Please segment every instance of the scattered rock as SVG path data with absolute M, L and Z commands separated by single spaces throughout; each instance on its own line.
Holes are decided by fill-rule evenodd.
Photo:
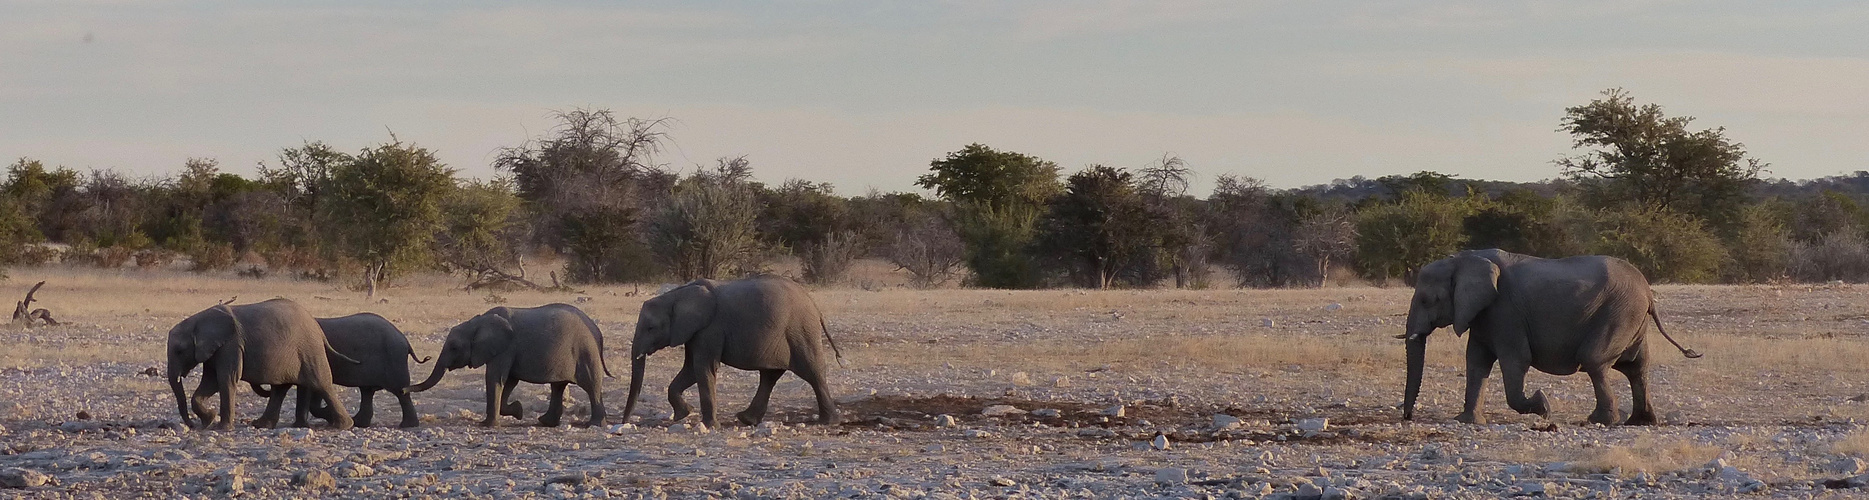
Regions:
M 1028 373 L 1023 371 L 1013 373 L 1010 380 L 1014 385 L 1021 386 L 1030 386 L 1035 385 Z
M 1100 415 L 1107 417 L 1119 418 L 1125 416 L 1125 407 L 1122 405 L 1117 405 L 1105 409 L 1099 412 Z
M 333 469 L 337 476 L 348 478 L 368 477 L 373 475 L 377 472 L 373 468 L 367 465 L 349 461 L 338 463 Z
M 50 481 L 49 476 L 33 470 L 20 468 L 8 468 L 0 471 L 0 487 L 11 488 L 33 488 L 45 485 Z
M 1823 467 L 1823 471 L 1831 473 L 1850 475 L 1861 474 L 1869 470 L 1869 463 L 1865 463 L 1863 459 L 1855 457 L 1843 457 L 1826 463 Z
M 323 470 L 314 470 L 299 471 L 293 475 L 290 484 L 295 487 L 315 491 L 336 489 L 336 480 L 331 474 Z
M 995 477 L 989 481 L 993 486 L 1008 487 L 1017 485 L 1016 481 L 1003 477 Z
M 597 484 L 599 480 L 587 473 L 583 472 L 578 473 L 554 477 L 546 481 L 541 487 L 548 490 L 551 485 L 562 485 L 574 487 L 586 487 Z
M 1044 418 L 1058 418 L 1062 416 L 1062 412 L 1057 409 L 1051 409 L 1048 408 L 1044 409 L 1040 409 L 1030 412 L 1034 416 Z
M 987 416 L 1000 416 L 1026 414 L 1027 412 L 1011 405 L 1005 405 L 992 405 L 985 408 L 980 414 Z
M 1869 487 L 1869 474 L 1863 474 L 1845 478 L 1824 481 L 1824 486 L 1831 489 L 1862 488 Z
M 937 453 L 944 452 L 946 448 L 942 445 L 937 443 L 935 444 L 930 444 L 924 447 L 922 451 L 926 453 Z
M 951 415 L 941 414 L 934 417 L 934 422 L 937 427 L 954 427 L 958 425 L 957 419 Z
M 1869 402 L 1869 393 L 1865 393 L 1849 398 L 1848 397 L 1848 401 L 1855 402 Z
M 1080 437 L 1097 438 L 1113 438 L 1117 436 L 1116 432 L 1109 429 L 1097 427 L 1080 428 L 1075 434 Z
M 1525 482 L 1515 485 L 1510 492 L 1514 496 L 1544 496 L 1546 495 L 1550 485 L 1540 482 Z
M 1157 432 L 1153 439 L 1149 443 L 1150 448 L 1157 450 L 1168 450 L 1172 445 L 1165 434 L 1161 432 Z
M 626 431 L 635 428 L 634 424 L 628 423 L 624 423 L 620 424 L 614 424 L 607 427 L 606 431 L 611 434 L 622 434 Z
M 1276 326 L 1276 321 L 1271 318 L 1262 318 L 1261 322 L 1263 327 L 1268 328 L 1272 328 Z
M 993 437 L 993 434 L 979 429 L 969 429 L 962 432 L 963 437 L 971 439 L 981 439 Z
M 80 410 L 74 416 L 79 420 L 92 420 L 92 415 L 86 411 Z
M 1306 419 L 1301 419 L 1296 422 L 1296 428 L 1301 431 L 1309 433 L 1314 432 L 1321 432 L 1327 430 L 1329 426 L 1327 418 L 1308 418 Z
M 1161 468 L 1156 471 L 1155 476 L 1155 483 L 1162 485 L 1177 485 L 1186 483 L 1188 479 L 1188 473 L 1186 469 L 1180 468 Z
M 1342 304 L 1338 303 L 1332 303 L 1325 306 L 1323 310 L 1330 311 L 1336 311 L 1342 309 Z
M 236 465 L 230 468 L 222 470 L 216 473 L 217 480 L 214 487 L 215 491 L 224 494 L 244 491 L 247 480 L 244 469 L 244 465 Z
M 1233 416 L 1225 414 L 1216 414 L 1212 416 L 1211 428 L 1214 430 L 1228 430 L 1237 428 L 1242 425 L 1242 420 Z
M 98 422 L 78 420 L 80 421 L 68 421 L 59 425 L 60 430 L 67 433 L 78 433 L 92 431 L 102 428 Z

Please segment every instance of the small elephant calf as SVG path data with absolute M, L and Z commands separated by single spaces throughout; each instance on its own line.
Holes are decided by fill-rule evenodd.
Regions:
M 408 428 L 419 425 L 419 416 L 412 402 L 409 389 L 411 385 L 409 360 L 424 364 L 429 358 L 417 358 L 406 335 L 384 317 L 372 313 L 363 313 L 340 317 L 316 319 L 328 342 L 336 352 L 355 360 L 355 363 L 340 362 L 333 353 L 331 362 L 332 380 L 335 385 L 359 388 L 360 404 L 353 421 L 356 427 L 370 427 L 373 421 L 375 393 L 381 389 L 395 396 L 400 404 L 402 417 L 399 427 Z M 334 418 L 330 407 L 315 401 L 309 413 L 318 418 L 329 420 Z M 270 392 L 255 384 L 252 391 L 262 396 L 270 396 Z

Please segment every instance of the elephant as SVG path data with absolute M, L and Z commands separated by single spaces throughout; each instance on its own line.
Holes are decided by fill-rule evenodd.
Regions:
M 298 391 L 297 425 L 304 425 L 311 398 L 325 399 L 336 412 L 330 420 L 331 427 L 339 430 L 352 428 L 353 422 L 334 395 L 331 362 L 359 363 L 335 351 L 326 340 L 315 319 L 295 302 L 283 298 L 245 305 L 220 304 L 185 318 L 169 331 L 167 340 L 168 380 L 184 424 L 195 427 L 181 382 L 198 365 L 202 366 L 202 380 L 191 401 L 200 427 L 228 431 L 232 426 L 234 406 L 232 397 L 238 382 L 275 385 L 264 414 L 251 424 L 266 429 L 277 425 L 285 391 L 280 389 L 295 386 L 311 389 Z M 215 394 L 220 394 L 219 419 L 206 408 L 206 399 Z
M 356 365 L 331 361 L 331 368 L 334 385 L 359 388 L 361 405 L 353 419 L 355 427 L 371 427 L 374 413 L 374 397 L 377 391 L 386 390 L 397 398 L 401 408 L 402 420 L 398 427 L 407 428 L 418 426 L 419 418 L 410 397 L 410 382 L 409 359 L 425 364 L 430 358 L 418 358 L 405 334 L 387 319 L 372 313 L 362 313 L 335 318 L 315 318 L 327 340 L 336 351 L 359 361 Z M 310 412 L 312 416 L 330 420 L 330 407 L 314 403 Z M 270 398 L 270 392 L 254 384 L 254 393 Z
M 451 328 L 430 377 L 410 389 L 417 393 L 432 388 L 448 370 L 486 366 L 486 416 L 480 425 L 498 427 L 500 415 L 521 416 L 520 405 L 509 398 L 519 381 L 551 385 L 549 410 L 538 419 L 538 426 L 557 427 L 564 409 L 563 396 L 567 384 L 575 383 L 587 393 L 591 407 L 590 420 L 578 426 L 602 425 L 605 416 L 601 380 L 610 375 L 602 356 L 603 342 L 601 330 L 584 312 L 568 304 L 557 303 L 533 308 L 497 307 Z
M 1623 373 L 1631 385 L 1633 408 L 1624 425 L 1650 425 L 1658 423 L 1648 394 L 1647 322 L 1652 321 L 1657 331 L 1688 358 L 1699 358 L 1701 354 L 1681 346 L 1662 328 L 1647 280 L 1637 268 L 1622 259 L 1605 256 L 1582 256 L 1548 259 L 1489 249 L 1464 251 L 1426 265 L 1419 270 L 1403 336 L 1406 340 L 1407 376 L 1402 419 L 1412 420 L 1422 376 L 1427 337 L 1436 329 L 1449 326 L 1457 336 L 1471 332 L 1466 349 L 1467 381 L 1463 411 L 1456 420 L 1466 423 L 1484 423 L 1479 407 L 1481 390 L 1496 361 L 1501 367 L 1508 406 L 1521 414 L 1549 415 L 1549 405 L 1541 390 L 1526 398 L 1523 379 L 1531 367 L 1556 376 L 1583 371 L 1591 377 L 1597 404 L 1588 421 L 1613 426 L 1620 415 L 1605 375 L 1610 368 Z
M 661 349 L 678 345 L 686 347 L 683 367 L 667 389 L 674 420 L 682 420 L 693 411 L 681 395 L 690 386 L 698 385 L 702 424 L 715 428 L 715 373 L 720 364 L 761 373 L 759 385 L 750 407 L 736 415 L 741 424 L 754 425 L 764 418 L 772 388 L 788 369 L 807 382 L 814 391 L 818 406 L 818 423 L 835 426 L 841 419 L 826 380 L 830 361 L 816 339 L 822 335 L 840 360 L 841 354 L 825 327 L 823 316 L 805 289 L 787 278 L 765 276 L 733 281 L 696 280 L 643 302 L 633 338 L 631 382 L 624 418 L 632 414 L 642 385 L 646 358 Z

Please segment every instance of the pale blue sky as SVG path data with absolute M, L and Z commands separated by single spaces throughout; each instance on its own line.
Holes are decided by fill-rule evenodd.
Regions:
M 430 148 L 465 175 L 488 176 L 494 152 L 548 130 L 551 110 L 590 105 L 637 117 L 674 117 L 674 147 L 660 160 L 685 169 L 724 155 L 748 155 L 760 180 L 796 178 L 834 182 L 845 195 L 867 189 L 908 190 L 930 160 L 972 142 L 1042 156 L 1072 171 L 1092 163 L 1137 167 L 1173 151 L 1197 171 L 1199 195 L 1219 173 L 1259 177 L 1277 188 L 1430 169 L 1479 179 L 1532 180 L 1556 176 L 1551 160 L 1569 152 L 1569 138 L 1557 132 L 1563 107 L 1584 103 L 1615 85 L 1706 126 L 1724 126 L 1780 177 L 1807 178 L 1869 168 L 1869 5 L 1856 2 L 1489 1 L 1295 2 L 1204 1 L 952 2 L 806 1 L 749 5 L 739 2 L 396 3 L 90 2 L 0 0 L 0 158 L 27 156 L 75 168 L 112 167 L 139 173 L 174 172 L 188 156 L 217 157 L 227 170 L 245 173 L 283 148 L 318 139 L 350 151 L 397 136 Z

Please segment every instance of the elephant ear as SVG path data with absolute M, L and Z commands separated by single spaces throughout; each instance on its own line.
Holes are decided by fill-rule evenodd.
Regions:
M 1455 258 L 1455 271 L 1453 275 L 1453 290 L 1454 316 L 1452 327 L 1456 335 L 1465 334 L 1471 327 L 1472 323 L 1480 313 L 1493 303 L 1498 294 L 1497 282 L 1500 276 L 1500 268 L 1491 261 L 1481 257 L 1468 255 Z
M 195 350 L 194 354 L 196 363 L 205 362 L 230 342 L 234 342 L 238 346 L 236 339 L 240 337 L 241 325 L 229 307 L 223 304 L 214 307 L 200 314 L 195 323 L 192 334 Z
M 483 314 L 476 320 L 480 323 L 475 330 L 469 360 L 469 368 L 477 368 L 484 365 L 496 356 L 504 352 L 510 348 L 514 331 L 511 323 L 506 317 L 495 314 Z
M 716 312 L 717 302 L 711 281 L 698 280 L 677 291 L 672 309 L 667 346 L 684 345 L 691 341 L 695 334 L 710 324 Z

